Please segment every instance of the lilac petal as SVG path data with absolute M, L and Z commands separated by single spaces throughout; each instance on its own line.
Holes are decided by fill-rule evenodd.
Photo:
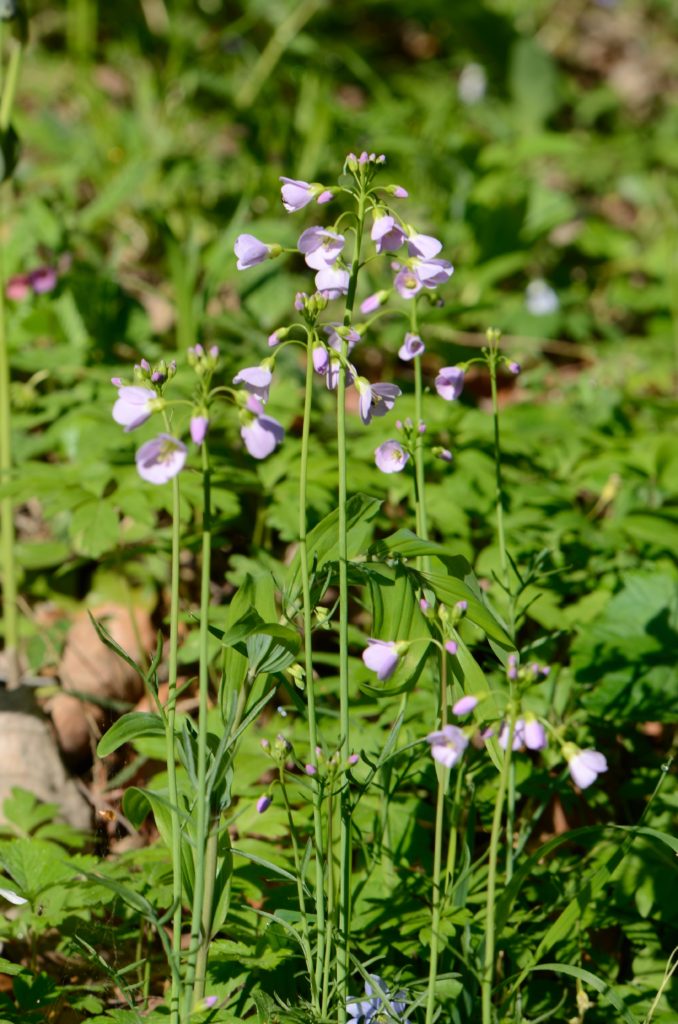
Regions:
M 573 781 L 582 789 L 588 788 L 596 779 L 599 774 L 608 770 L 608 765 L 604 755 L 593 749 L 589 748 L 577 752 L 570 760 L 568 766 Z
M 440 370 L 438 375 L 435 379 L 435 387 L 438 395 L 447 401 L 456 400 L 460 395 L 463 389 L 464 379 L 464 371 L 457 367 L 445 367 Z
M 320 227 L 311 227 L 302 233 L 298 241 L 298 248 L 305 256 L 305 261 L 310 268 L 320 271 L 326 269 L 335 263 L 345 244 L 345 237 Z
M 474 710 L 478 703 L 478 699 L 471 695 L 465 695 L 457 701 L 452 708 L 453 713 L 459 716 L 467 714 Z
M 30 283 L 33 290 L 36 294 L 42 294 L 50 292 L 56 287 L 58 280 L 58 274 L 55 268 L 48 266 L 43 266 L 30 272 L 29 277 Z
M 420 292 L 423 286 L 422 282 L 412 268 L 402 267 L 398 272 L 394 280 L 394 286 L 403 299 L 410 299 Z
M 153 414 L 149 403 L 157 398 L 156 393 L 150 389 L 139 386 L 131 385 L 118 388 L 118 398 L 113 407 L 112 414 L 114 421 L 125 427 L 125 432 L 129 432 L 144 423 Z
M 159 485 L 166 483 L 180 472 L 186 462 L 187 448 L 181 441 L 167 434 L 161 434 L 146 443 L 137 451 L 135 458 L 138 472 L 142 479 L 154 484 Z
M 401 472 L 405 467 L 410 457 L 409 452 L 406 451 L 401 444 L 394 440 L 389 440 L 380 445 L 375 451 L 375 462 L 378 468 L 384 473 L 389 474 Z
M 442 250 L 442 242 L 434 237 L 423 234 L 414 233 L 408 236 L 408 255 L 418 257 L 424 260 L 431 260 Z
M 207 433 L 209 422 L 208 417 L 202 415 L 192 416 L 190 422 L 190 432 L 192 441 L 197 445 L 201 445 L 203 442 Z
M 343 295 L 347 294 L 349 285 L 349 271 L 332 266 L 320 270 L 315 276 L 315 285 L 317 290 L 325 295 L 329 299 L 336 299 Z
M 269 416 L 259 415 L 252 422 L 241 427 L 241 436 L 250 455 L 257 459 L 264 459 L 274 451 L 284 438 L 284 429 L 278 421 Z
M 233 383 L 242 385 L 250 394 L 254 395 L 264 403 L 268 401 L 270 385 L 272 380 L 272 374 L 269 368 L 260 366 L 243 368 L 233 379 Z
M 362 659 L 367 668 L 377 673 L 377 678 L 383 681 L 389 678 L 397 668 L 399 657 L 397 646 L 394 642 L 368 639 L 368 647 L 362 652 Z
M 430 289 L 434 288 L 445 283 L 453 273 L 454 269 L 452 265 L 449 261 L 438 259 L 431 259 L 417 262 L 416 268 L 417 276 L 424 286 Z
M 529 750 L 539 750 L 544 749 L 547 745 L 547 739 L 545 729 L 541 722 L 535 719 L 530 719 L 525 721 L 523 733 L 525 745 Z
M 262 242 L 254 236 L 249 234 L 241 234 L 236 240 L 234 247 L 234 251 L 237 258 L 237 269 L 241 270 L 248 269 L 268 259 L 270 254 L 269 246 Z
M 311 185 L 307 182 L 300 180 L 292 179 L 282 176 L 278 179 L 283 183 L 281 190 L 283 204 L 287 212 L 295 212 L 306 206 L 313 198 L 312 189 Z
M 404 339 L 404 343 L 399 350 L 398 355 L 404 361 L 409 361 L 422 354 L 425 350 L 425 346 L 420 336 L 410 332 L 407 332 Z

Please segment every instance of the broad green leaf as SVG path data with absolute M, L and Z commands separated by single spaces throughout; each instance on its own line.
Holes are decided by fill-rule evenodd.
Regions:
M 129 712 L 116 721 L 101 739 L 97 747 L 97 756 L 105 757 L 123 745 L 142 737 L 165 737 L 165 727 L 161 719 L 158 715 L 147 712 Z
M 540 971 L 564 974 L 578 979 L 584 982 L 601 995 L 620 1013 L 626 1024 L 642 1024 L 634 1014 L 630 1011 L 621 998 L 607 982 L 587 970 L 572 965 L 553 963 L 539 964 L 529 969 L 533 971 Z
M 382 504 L 380 500 L 363 494 L 357 494 L 349 498 L 346 511 L 348 558 L 351 559 L 363 551 L 365 539 L 369 533 L 371 520 L 375 517 Z M 329 561 L 336 561 L 338 557 L 338 533 L 339 513 L 335 509 L 307 534 L 307 544 L 309 564 L 312 571 L 319 569 Z M 288 599 L 291 603 L 300 583 L 301 561 L 298 551 L 288 571 L 287 582 Z

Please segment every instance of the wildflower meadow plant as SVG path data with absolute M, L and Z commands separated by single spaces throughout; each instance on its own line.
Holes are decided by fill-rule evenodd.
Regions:
M 157 712 L 121 718 L 100 743 L 100 753 L 112 752 L 131 733 L 165 736 L 167 788 L 135 797 L 134 814 L 151 810 L 172 857 L 170 936 L 163 940 L 170 970 L 169 1024 L 187 1024 L 193 1012 L 217 1005 L 210 968 L 211 945 L 230 917 L 237 816 L 231 809 L 231 782 L 246 730 L 269 726 L 274 707 L 285 731 L 258 744 L 263 779 L 248 807 L 260 824 L 285 822 L 291 871 L 253 853 L 254 862 L 291 886 L 294 910 L 254 908 L 260 919 L 291 938 L 301 966 L 298 1004 L 284 1020 L 355 1022 L 472 1020 L 493 1024 L 520 1000 L 510 971 L 524 979 L 526 958 L 499 974 L 498 953 L 520 850 L 514 848 L 517 763 L 538 763 L 554 778 L 565 764 L 575 786 L 584 791 L 609 769 L 606 757 L 553 713 L 554 672 L 517 644 L 522 578 L 514 579 L 505 526 L 497 373 L 518 371 L 492 329 L 479 356 L 423 374 L 422 355 L 430 353 L 424 316 L 454 273 L 441 241 L 406 222 L 401 207 L 407 190 L 386 181 L 383 155 L 348 154 L 337 185 L 282 177 L 281 199 L 286 214 L 324 222 L 301 225 L 296 250 L 309 275 L 308 291 L 289 296 L 290 318 L 261 339 L 261 357 L 229 373 L 216 346 L 192 345 L 183 363 L 140 361 L 126 380 L 118 377 L 112 415 L 124 433 L 148 435 L 136 452 L 137 473 L 148 485 L 173 488 L 167 700 L 159 700 L 156 660 L 145 675 Z M 212 439 L 226 429 L 240 429 L 240 457 L 259 463 L 287 444 L 284 426 L 266 412 L 291 362 L 283 352 L 301 355 L 304 387 L 300 426 L 296 547 L 285 573 L 248 576 L 231 600 L 223 630 L 212 625 L 210 603 Z M 430 474 L 452 472 L 452 454 L 426 425 L 424 404 L 436 402 L 439 411 L 463 400 L 464 375 L 473 363 L 490 375 L 496 487 L 495 512 L 500 565 L 490 604 L 467 562 L 429 535 L 426 495 Z M 182 521 L 181 478 L 187 472 L 201 476 L 198 720 L 178 730 L 179 572 Z M 385 898 L 407 884 L 418 886 L 421 956 L 400 983 L 387 949 L 360 947 L 354 929 L 374 912 L 373 874 Z M 411 473 L 411 525 L 379 540 L 363 542 L 380 501 L 349 491 L 351 436 L 368 430 L 380 479 Z M 398 852 L 392 807 L 401 769 L 435 792 L 429 865 L 415 874 Z M 320 405 L 332 404 L 336 437 L 337 508 L 311 527 L 308 513 L 312 439 Z M 387 319 L 408 324 L 396 355 L 411 369 L 413 418 L 393 419 L 408 397 L 394 381 L 373 381 L 362 371 L 365 343 Z M 480 856 L 484 889 L 474 897 L 481 913 L 457 918 L 474 855 L 464 833 L 464 795 L 477 779 L 493 779 L 492 805 Z M 361 702 L 395 699 L 399 702 L 384 749 L 374 750 L 361 718 Z M 242 273 L 287 249 L 244 232 L 234 244 L 237 267 Z M 465 1017 L 450 1015 L 446 983 L 463 969 Z M 483 672 L 468 645 L 482 633 L 492 647 L 495 666 Z M 335 641 L 336 702 L 325 686 L 328 645 Z M 303 742 L 288 740 L 289 708 L 306 723 Z M 357 627 L 350 605 L 357 596 L 372 615 L 368 637 L 366 611 Z M 419 694 L 427 715 L 425 723 L 408 715 Z M 216 642 L 223 651 L 219 670 L 209 653 Z M 285 708 L 275 695 L 280 686 L 293 696 Z M 370 972 L 376 959 L 387 980 Z M 550 931 L 535 956 L 551 947 Z M 300 795 L 309 806 L 308 816 L 299 812 Z M 451 921 L 464 921 L 464 939 Z

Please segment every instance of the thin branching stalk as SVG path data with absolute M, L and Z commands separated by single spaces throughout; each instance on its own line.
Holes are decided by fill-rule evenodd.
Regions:
M 339 654 L 341 758 L 345 766 L 350 754 L 350 715 L 348 644 L 348 552 L 347 529 L 347 456 L 345 407 L 348 342 L 343 337 L 337 399 L 337 412 L 339 545 Z M 341 789 L 339 908 L 339 929 L 337 957 L 338 1017 L 339 1024 L 346 1022 L 346 1005 L 350 967 L 351 862 L 352 849 L 350 793 L 347 777 Z M 344 326 L 350 327 L 360 265 L 360 256 L 365 216 L 365 192 L 361 181 L 358 203 L 355 244 L 344 316 Z
M 313 798 L 314 848 L 315 870 L 315 899 L 317 928 L 316 941 L 315 982 L 316 992 L 321 988 L 326 936 L 322 823 L 322 783 L 317 774 L 317 758 L 318 737 L 314 682 L 312 635 L 312 614 L 307 537 L 307 492 L 313 383 L 313 365 L 311 353 L 312 337 L 309 333 L 307 349 L 299 489 L 299 526 L 300 560 L 302 587 L 304 634 L 304 658 L 310 755 L 309 760 L 316 770 L 311 782 Z
M 439 939 L 442 898 L 441 876 L 445 794 L 449 784 L 449 769 L 436 765 L 438 781 L 434 841 L 434 858 L 432 888 L 432 906 L 431 935 L 429 953 L 429 973 L 426 1012 L 426 1024 L 432 1024 L 435 1007 L 435 986 L 438 970 Z M 439 717 L 441 728 L 447 724 L 447 654 L 443 649 L 440 661 L 441 691 L 441 704 Z
M 485 950 L 481 985 L 482 1003 L 482 1024 L 492 1024 L 492 994 L 495 964 L 495 912 L 499 845 L 502 831 L 502 821 L 504 804 L 510 771 L 511 758 L 516 719 L 516 713 L 512 698 L 509 703 L 508 732 L 499 778 L 499 786 L 496 798 L 490 839 L 486 904 Z
M 202 945 L 208 943 L 209 937 L 203 927 L 203 909 L 205 889 L 206 856 L 209 796 L 207 790 L 207 726 L 209 687 L 208 657 L 211 547 L 210 472 L 207 443 L 203 442 L 201 449 L 202 459 L 203 493 L 202 554 L 199 643 L 199 698 L 197 754 L 197 807 L 195 833 L 195 871 L 190 943 L 186 976 L 186 1013 L 204 994 L 205 976 L 198 973 L 198 953 Z
M 168 781 L 168 795 L 171 812 L 172 895 L 174 911 L 173 915 L 172 955 L 174 962 L 170 998 L 170 1024 L 179 1024 L 181 993 L 179 965 L 181 956 L 182 902 L 181 852 L 182 840 L 176 764 L 175 730 L 177 687 L 180 547 L 181 526 L 180 519 L 180 492 L 179 475 L 172 479 L 172 531 L 170 597 L 170 629 L 168 659 L 168 690 L 166 724 L 166 761 Z

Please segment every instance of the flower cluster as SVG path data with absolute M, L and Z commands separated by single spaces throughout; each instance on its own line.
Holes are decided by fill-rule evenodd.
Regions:
M 402 1016 L 406 1010 L 405 993 L 401 991 L 393 994 L 378 975 L 370 975 L 370 980 L 365 983 L 365 998 L 355 997 L 348 997 L 346 1008 L 351 1024 L 378 1024 L 382 1022 L 398 1020 L 405 1024 L 409 1024 L 408 1020 Z
M 123 427 L 126 433 L 136 430 L 157 413 L 164 415 L 166 429 L 140 447 L 135 456 L 137 471 L 142 479 L 156 485 L 165 484 L 182 470 L 188 457 L 188 447 L 181 439 L 168 432 L 167 408 L 171 405 L 164 396 L 165 387 L 176 374 L 177 367 L 175 359 L 168 364 L 164 359 L 153 366 L 144 358 L 134 367 L 132 384 L 119 377 L 112 378 L 111 382 L 118 390 L 112 413 L 114 421 Z M 209 427 L 210 382 L 218 364 L 219 352 L 215 345 L 207 351 L 199 344 L 188 350 L 188 363 L 198 377 L 198 394 L 192 409 L 189 431 L 192 442 L 199 447 L 204 443 Z

